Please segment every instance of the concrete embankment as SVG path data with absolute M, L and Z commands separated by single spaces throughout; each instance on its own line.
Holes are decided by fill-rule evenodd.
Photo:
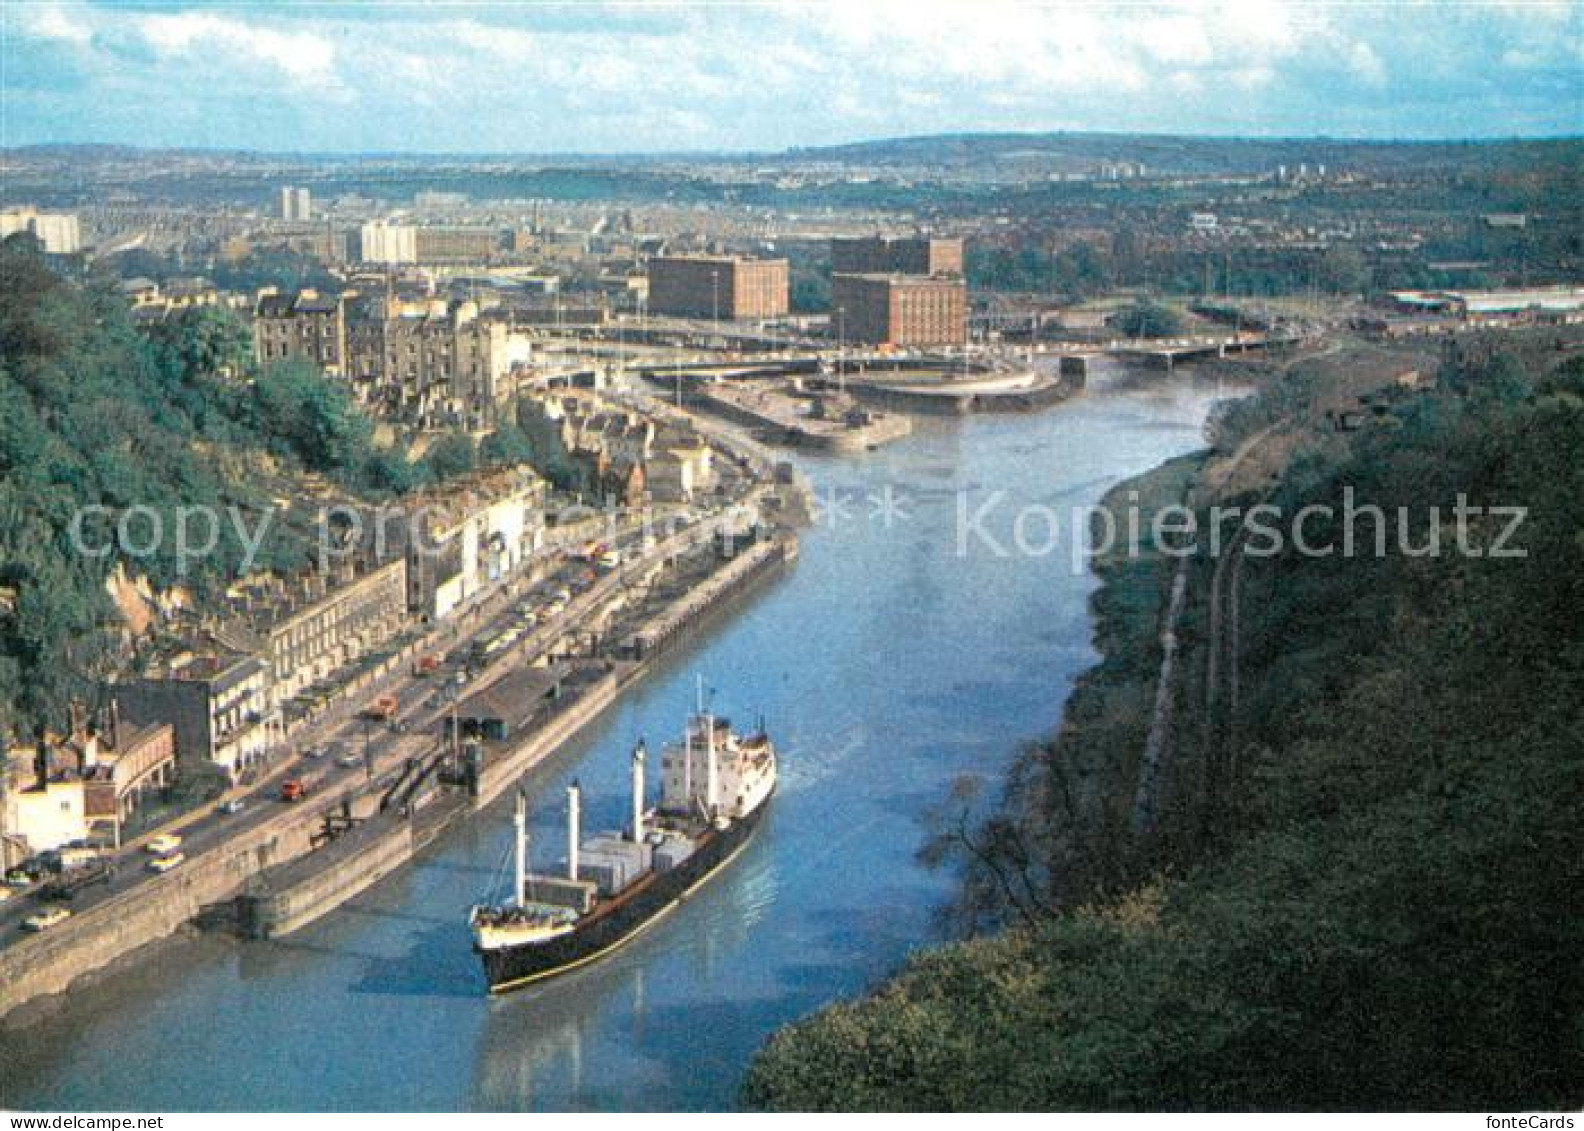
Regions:
M 812 417 L 800 412 L 796 399 L 777 393 L 730 388 L 717 390 L 707 387 L 688 394 L 688 404 L 760 433 L 765 439 L 803 449 L 833 453 L 850 453 L 864 451 L 905 437 L 911 433 L 911 423 L 905 416 L 865 413 L 868 418 L 858 421 Z
M 1044 375 L 956 380 L 946 379 L 912 382 L 859 379 L 849 379 L 848 389 L 856 399 L 866 404 L 892 411 L 931 415 L 966 415 L 972 413 L 1031 412 L 1062 402 L 1083 390 L 1084 375 L 1065 373 L 1058 376 Z
M 309 852 L 322 822 L 321 814 L 304 809 L 287 809 L 163 876 L 153 877 L 40 934 L 21 939 L 0 950 L 0 1017 L 35 998 L 65 990 L 75 980 L 140 947 L 169 935 L 210 907 L 234 899 L 251 878 L 276 863 Z

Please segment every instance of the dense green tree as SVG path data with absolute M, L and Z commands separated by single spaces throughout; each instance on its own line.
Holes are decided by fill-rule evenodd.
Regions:
M 230 316 L 213 311 L 192 311 L 144 333 L 133 327 L 121 294 L 101 279 L 69 283 L 49 268 L 35 240 L 17 235 L 0 243 L 0 588 L 0 710 L 25 729 L 45 722 L 56 726 L 69 696 L 89 693 L 125 655 L 106 589 L 107 575 L 118 565 L 160 587 L 181 583 L 205 597 L 243 568 L 243 547 L 230 522 L 222 522 L 215 550 L 197 560 L 180 558 L 172 532 L 183 507 L 237 508 L 253 522 L 275 497 L 294 493 L 303 470 L 319 471 L 355 491 L 396 492 L 420 478 L 399 449 L 375 449 L 370 424 L 341 385 L 300 364 L 276 367 L 253 378 L 244 331 Z M 313 546 L 305 518 L 290 515 L 271 526 L 255 568 L 296 568 Z M 116 541 L 121 522 L 137 537 L 132 546 Z M 165 537 L 141 544 L 157 522 Z
M 508 466 L 533 463 L 534 454 L 532 446 L 519 426 L 505 421 L 481 441 L 478 456 L 480 464 L 486 466 Z
M 1120 333 L 1129 338 L 1159 338 L 1179 336 L 1185 331 L 1185 322 L 1183 316 L 1173 308 L 1156 303 L 1140 302 L 1121 311 L 1111 319 L 1111 325 Z
M 297 457 L 308 468 L 323 472 L 348 472 L 361 468 L 369 448 L 373 428 L 367 416 L 356 407 L 343 384 L 326 380 L 307 362 L 289 361 L 269 367 L 258 376 L 253 388 L 253 407 L 259 429 Z
M 478 467 L 478 447 L 471 436 L 462 432 L 451 432 L 435 440 L 424 454 L 423 461 L 432 479 L 439 482 L 466 475 Z
M 176 312 L 149 332 L 151 339 L 166 356 L 163 360 L 177 372 L 192 377 L 237 376 L 248 368 L 252 355 L 252 335 L 249 326 L 233 312 L 213 307 L 196 307 Z

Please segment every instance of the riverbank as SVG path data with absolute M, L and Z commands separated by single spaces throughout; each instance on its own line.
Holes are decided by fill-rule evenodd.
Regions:
M 1360 1109 L 1459 1110 L 1573 1109 L 1584 1096 L 1579 1037 L 1584 988 L 1576 957 L 1584 943 L 1576 906 L 1584 839 L 1576 814 L 1584 768 L 1573 749 L 1584 677 L 1584 581 L 1572 567 L 1584 469 L 1556 458 L 1584 443 L 1584 368 L 1550 357 L 1515 381 L 1510 362 L 1484 359 L 1390 403 L 1394 425 L 1355 432 L 1326 427 L 1327 382 L 1280 381 L 1221 438 L 1234 456 L 1276 414 L 1303 427 L 1302 452 L 1256 493 L 1284 515 L 1318 507 L 1307 544 L 1255 557 L 1232 545 L 1228 569 L 1199 561 L 1185 572 L 1179 616 L 1166 809 L 1139 841 L 1125 823 L 1084 824 L 1084 779 L 1060 756 L 1108 734 L 1137 748 L 1140 726 L 1152 717 L 1164 649 L 1133 632 L 1134 701 L 1075 694 L 1059 735 L 1015 769 L 1008 803 L 971 832 L 1002 879 L 999 934 L 922 953 L 869 995 L 825 1010 L 773 1036 L 749 1072 L 744 1096 L 752 1105 L 787 1109 L 1158 1110 Z M 1445 489 L 1465 491 L 1468 505 L 1526 504 L 1522 557 L 1486 553 L 1495 523 L 1478 524 L 1476 553 L 1341 555 L 1341 501 L 1433 516 Z M 1160 577 L 1138 590 L 1161 608 Z M 1107 583 L 1108 600 L 1126 600 L 1130 588 Z

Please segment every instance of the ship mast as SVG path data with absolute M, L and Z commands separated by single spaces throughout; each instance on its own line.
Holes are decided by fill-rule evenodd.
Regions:
M 715 722 L 713 713 L 704 715 L 706 730 L 706 817 L 710 820 L 714 819 L 717 802 L 717 772 L 715 742 Z

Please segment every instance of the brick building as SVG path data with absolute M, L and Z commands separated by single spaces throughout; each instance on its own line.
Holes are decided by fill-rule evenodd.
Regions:
M 959 238 L 914 237 L 894 238 L 878 237 L 834 238 L 831 242 L 831 267 L 833 274 L 886 274 L 959 276 L 963 274 L 963 241 Z
M 666 256 L 649 259 L 647 270 L 649 309 L 658 314 L 689 318 L 762 319 L 784 316 L 789 310 L 789 266 L 785 259 L 763 260 L 731 256 Z
M 917 347 L 961 345 L 967 335 L 967 291 L 963 279 L 936 276 L 867 274 L 836 274 L 832 280 L 832 329 L 849 342 Z
M 492 228 L 456 226 L 426 226 L 415 229 L 415 260 L 420 263 L 466 263 L 488 261 L 498 256 L 503 241 L 499 232 Z

